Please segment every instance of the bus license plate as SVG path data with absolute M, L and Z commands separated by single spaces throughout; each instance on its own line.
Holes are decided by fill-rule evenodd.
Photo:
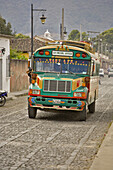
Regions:
M 56 104 L 60 104 L 61 101 L 57 99 L 52 101 Z

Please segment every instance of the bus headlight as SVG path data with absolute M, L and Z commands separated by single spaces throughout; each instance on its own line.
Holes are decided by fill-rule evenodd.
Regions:
M 30 88 L 29 93 L 31 96 L 32 94 L 35 95 L 40 95 L 40 90 L 31 89 Z
M 74 92 L 74 97 L 82 97 L 82 93 L 76 92 Z
M 86 93 L 84 92 L 74 92 L 73 96 L 77 98 L 86 98 Z

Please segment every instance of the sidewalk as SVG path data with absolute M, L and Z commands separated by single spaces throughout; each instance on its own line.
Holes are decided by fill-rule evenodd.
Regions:
M 27 95 L 28 94 L 28 90 L 29 89 L 25 90 L 13 92 L 8 93 L 8 95 L 7 100 L 11 100 L 14 99 L 19 96 Z
M 103 141 L 101 146 L 94 160 L 92 165 L 89 170 L 113 170 L 113 121 L 112 123 L 104 140 Z

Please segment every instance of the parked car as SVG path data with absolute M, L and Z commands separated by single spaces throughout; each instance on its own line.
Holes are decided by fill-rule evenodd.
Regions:
M 108 73 L 108 77 L 111 78 L 109 77 L 113 77 L 113 69 L 110 69 Z
M 100 68 L 99 71 L 99 76 L 104 77 L 104 69 Z

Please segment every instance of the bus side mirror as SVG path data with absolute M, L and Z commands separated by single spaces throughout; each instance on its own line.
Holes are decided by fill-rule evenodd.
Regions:
M 33 69 L 29 67 L 29 69 L 25 72 L 27 73 L 30 78 L 31 76 L 32 70 Z
M 95 72 L 95 65 L 93 63 L 93 72 Z

